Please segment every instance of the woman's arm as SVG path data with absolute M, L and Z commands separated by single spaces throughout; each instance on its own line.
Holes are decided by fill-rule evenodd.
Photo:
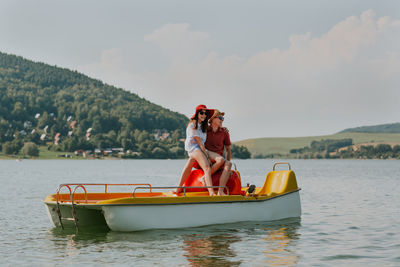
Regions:
M 210 164 L 210 161 L 211 163 L 209 156 L 203 143 L 202 142 L 201 138 L 197 136 L 194 136 L 194 140 L 197 142 L 200 147 L 202 151 L 208 160 Z
M 206 151 L 204 144 L 202 142 L 201 138 L 197 136 L 194 136 L 194 139 L 198 144 L 203 152 L 207 152 Z

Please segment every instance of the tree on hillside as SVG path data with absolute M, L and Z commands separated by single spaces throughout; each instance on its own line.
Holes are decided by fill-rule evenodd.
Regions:
M 22 149 L 22 153 L 23 155 L 27 155 L 33 157 L 38 157 L 39 155 L 39 149 L 37 145 L 31 142 L 27 142 L 29 143 L 25 143 Z
M 336 140 L 330 139 L 323 139 L 319 141 L 313 140 L 310 145 L 312 151 L 317 152 L 322 152 L 324 151 L 331 152 L 335 151 L 340 148 L 349 146 L 353 144 L 353 140 L 350 138 L 347 138 L 343 139 Z
M 18 154 L 22 146 L 22 142 L 18 140 L 14 140 L 16 141 L 9 142 L 9 141 L 4 143 L 3 146 L 3 150 L 4 154 L 9 155 L 14 155 Z
M 236 145 L 232 144 L 231 148 L 232 158 L 247 159 L 251 157 L 251 154 L 247 148 L 247 147 L 240 145 Z
M 183 154 L 184 156 L 184 149 L 178 146 L 175 146 L 169 149 L 169 154 L 171 158 L 178 158 L 182 157 Z
M 152 151 L 152 155 L 154 158 L 161 159 L 165 158 L 167 156 L 167 152 L 163 148 L 159 147 L 155 147 Z
M 174 147 L 180 147 L 188 119 L 184 115 L 174 112 L 152 103 L 130 92 L 102 83 L 77 72 L 27 60 L 20 57 L 0 53 L 0 144 L 7 142 L 31 142 L 42 145 L 54 143 L 55 136 L 60 137 L 58 146 L 51 146 L 53 150 L 63 148 L 69 151 L 75 149 L 85 149 L 81 146 L 102 148 L 117 147 L 122 147 L 126 150 L 149 149 L 140 155 L 151 157 L 154 148 L 158 147 L 166 153 L 157 150 L 155 154 L 169 156 L 169 148 Z M 167 132 L 170 136 L 169 140 L 155 140 L 154 133 Z M 18 153 L 11 144 L 6 144 L 7 151 L 13 154 Z M 184 153 L 179 149 L 171 154 L 181 153 L 178 157 L 184 157 Z M 91 127 L 92 129 L 89 136 L 86 135 Z
M 380 154 L 385 153 L 392 152 L 392 149 L 390 145 L 388 144 L 378 144 L 375 148 L 375 152 Z

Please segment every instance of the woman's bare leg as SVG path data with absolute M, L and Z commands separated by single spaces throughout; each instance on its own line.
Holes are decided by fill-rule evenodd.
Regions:
M 184 183 L 190 174 L 191 171 L 193 167 L 196 160 L 192 158 L 189 158 L 181 174 L 181 178 L 180 180 L 179 187 L 181 187 Z M 175 191 L 178 193 L 182 192 L 184 190 L 180 188 L 179 188 Z
M 210 164 L 208 160 L 201 150 L 195 150 L 191 155 L 191 157 L 195 159 L 203 170 L 205 175 L 205 178 L 206 186 L 212 186 L 211 171 L 211 169 Z M 215 193 L 213 188 L 208 188 L 209 194 L 211 196 L 215 196 Z

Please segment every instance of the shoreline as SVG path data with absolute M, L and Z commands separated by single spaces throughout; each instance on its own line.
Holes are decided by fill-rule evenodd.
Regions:
M 34 160 L 32 161 L 39 160 L 74 160 L 72 161 L 80 160 L 78 161 L 85 160 L 90 160 L 88 161 L 97 160 L 187 160 L 187 158 L 174 159 L 168 158 L 163 159 L 157 158 L 125 158 L 113 157 L 93 158 L 71 157 L 72 158 L 60 157 L 31 157 L 33 158 L 25 157 L 16 157 L 0 155 L 0 161 L 13 161 Z M 363 159 L 357 158 L 313 158 L 309 159 L 295 158 L 257 158 L 241 159 L 237 158 L 237 159 L 234 158 L 230 161 L 239 160 L 270 160 L 279 162 L 279 161 L 302 160 L 308 161 L 313 160 L 333 160 L 331 161 L 340 160 L 355 160 L 359 161 L 368 160 L 377 160 L 381 161 L 400 160 L 399 158 L 389 158 L 385 159 L 373 158 L 361 158 Z

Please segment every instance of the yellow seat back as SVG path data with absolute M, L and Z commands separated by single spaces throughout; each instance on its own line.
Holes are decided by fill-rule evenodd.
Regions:
M 261 195 L 278 195 L 294 191 L 298 189 L 295 173 L 291 170 L 283 170 L 281 171 L 272 171 L 267 174 L 263 187 L 259 190 L 254 193 Z

